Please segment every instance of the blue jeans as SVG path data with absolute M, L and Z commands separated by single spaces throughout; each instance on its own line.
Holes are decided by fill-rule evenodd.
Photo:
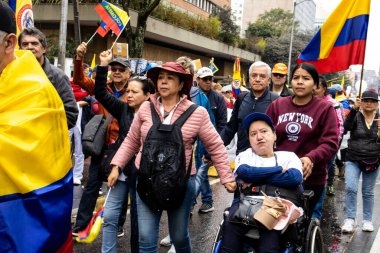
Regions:
M 75 159 L 75 163 L 73 169 L 73 176 L 75 179 L 82 180 L 83 176 L 84 160 L 84 155 L 82 149 L 82 142 L 81 137 L 82 137 L 80 132 L 78 126 L 75 126 L 69 130 L 70 137 L 70 141 L 72 137 L 74 134 L 74 140 L 75 154 L 74 152 Z
M 102 252 L 116 252 L 117 231 L 119 226 L 121 225 L 120 223 L 124 224 L 124 222 L 121 222 L 121 216 L 126 215 L 122 213 L 124 209 L 123 206 L 127 204 L 128 200 L 128 192 L 130 196 L 130 224 L 131 229 L 130 234 L 131 234 L 130 238 L 131 252 L 134 253 L 138 253 L 139 249 L 138 242 L 138 226 L 137 217 L 136 194 L 136 169 L 134 165 L 130 168 L 130 172 L 126 181 L 118 181 L 114 188 L 111 191 L 106 204 L 104 212 L 103 237 L 102 246 Z
M 197 170 L 197 177 L 199 181 L 200 179 L 200 187 L 197 187 L 196 190 L 194 198 L 193 205 L 197 204 L 196 199 L 200 192 L 201 193 L 202 199 L 202 203 L 208 203 L 212 204 L 213 203 L 211 186 L 209 182 L 208 173 L 210 166 L 209 164 L 202 161 L 202 163 Z
M 315 206 L 312 213 L 312 218 L 316 218 L 320 220 L 322 215 L 323 203 L 325 198 L 326 192 L 326 187 L 324 187 L 321 195 L 319 199 L 315 205 Z
M 346 193 L 345 202 L 346 218 L 356 219 L 357 199 L 357 195 L 360 175 L 362 175 L 362 187 L 363 209 L 363 220 L 371 221 L 374 203 L 374 190 L 376 182 L 377 177 L 379 173 L 379 168 L 375 171 L 367 173 L 367 172 L 362 173 L 357 162 L 350 161 L 346 161 L 345 168 L 345 189 Z
M 191 253 L 191 246 L 188 227 L 190 212 L 195 191 L 195 176 L 191 176 L 188 181 L 186 194 L 183 202 L 181 206 L 174 210 L 169 210 L 167 211 L 169 227 L 169 232 L 171 240 L 175 247 L 177 253 Z M 162 213 L 162 209 L 157 211 L 151 210 L 140 198 L 138 193 L 137 195 L 138 224 L 139 230 L 139 239 L 140 253 L 158 253 L 158 248 L 157 250 L 158 241 L 159 225 Z

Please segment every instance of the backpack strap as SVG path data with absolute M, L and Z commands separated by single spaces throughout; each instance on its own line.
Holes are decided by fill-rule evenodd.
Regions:
M 152 101 L 150 101 L 151 112 L 153 124 L 158 123 L 162 122 L 161 121 L 158 114 L 157 113 L 155 109 L 154 105 Z
M 176 121 L 173 123 L 179 126 L 181 128 L 183 124 L 184 124 L 190 115 L 197 109 L 198 105 L 194 104 L 192 104 Z

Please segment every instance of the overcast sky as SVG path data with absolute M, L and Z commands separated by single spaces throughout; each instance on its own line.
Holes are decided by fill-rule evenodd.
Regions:
M 365 69 L 372 69 L 378 72 L 380 64 L 380 32 L 378 28 L 376 32 L 376 25 L 379 26 L 380 24 L 380 0 L 372 0 L 371 3 L 370 15 L 369 26 L 367 37 L 366 51 L 365 62 Z M 316 18 L 327 18 L 341 1 L 339 0 L 315 0 L 317 7 Z

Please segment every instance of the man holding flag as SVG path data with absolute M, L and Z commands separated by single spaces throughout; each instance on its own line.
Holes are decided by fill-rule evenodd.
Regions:
M 28 51 L 15 51 L 16 43 L 16 23 L 13 11 L 5 2 L 0 1 L 0 120 L 0 151 L 2 155 L 0 162 L 0 180 L 3 184 L 0 188 L 0 252 L 73 252 L 73 247 L 71 235 L 71 213 L 73 194 L 73 190 L 69 140 L 64 108 L 61 100 L 34 56 Z

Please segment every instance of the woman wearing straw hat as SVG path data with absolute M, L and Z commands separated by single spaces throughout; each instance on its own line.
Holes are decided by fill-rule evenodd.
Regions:
M 108 180 L 108 185 L 112 188 L 119 175 L 118 168 L 123 168 L 136 152 L 144 148 L 144 142 L 151 127 L 153 121 L 150 103 L 152 103 L 160 119 L 163 124 L 171 124 L 177 120 L 193 103 L 189 100 L 189 92 L 192 85 L 193 77 L 185 71 L 180 64 L 172 62 L 167 62 L 161 66 L 150 69 L 147 75 L 154 83 L 158 92 L 150 97 L 150 102 L 144 102 L 141 106 L 133 121 L 132 125 L 128 134 L 120 148 L 111 163 L 114 167 Z M 201 107 L 197 107 L 181 128 L 183 143 L 185 147 L 186 165 L 185 170 L 189 166 L 192 154 L 192 144 L 197 137 L 201 140 L 208 151 L 218 171 L 221 181 L 229 192 L 233 192 L 236 188 L 235 180 L 228 163 L 228 159 L 226 151 L 222 141 L 210 120 L 207 111 Z M 191 169 L 191 175 L 187 183 L 187 190 L 181 205 L 174 209 L 168 210 L 169 234 L 177 252 L 191 252 L 191 247 L 188 229 L 188 225 L 192 201 L 195 191 L 195 170 L 193 166 Z M 159 222 L 162 214 L 162 210 L 153 210 L 142 200 L 138 194 L 137 199 L 140 253 L 157 252 Z M 139 170 L 141 159 L 141 152 L 138 152 L 136 159 L 136 166 Z

